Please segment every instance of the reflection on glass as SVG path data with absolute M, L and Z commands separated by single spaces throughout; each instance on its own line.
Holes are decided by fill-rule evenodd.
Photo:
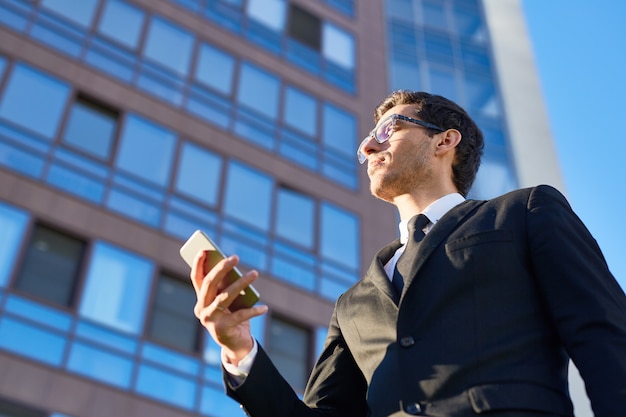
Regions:
M 160 18 L 154 17 L 151 22 L 147 37 L 146 44 L 144 51 L 145 56 L 157 62 L 163 66 L 181 75 L 186 75 L 188 70 L 194 40 L 191 33 Z
M 217 204 L 219 189 L 221 183 L 222 159 L 217 155 L 201 147 L 191 143 L 185 142 L 182 147 L 178 167 L 178 172 L 175 185 L 177 190 L 183 194 L 213 206 Z
M 345 157 L 352 156 L 356 147 L 357 140 L 356 136 L 357 130 L 355 117 L 347 112 L 331 104 L 325 103 L 323 110 L 323 125 L 322 140 L 325 146 L 333 150 L 338 152 Z
M 115 133 L 117 115 L 113 112 L 88 101 L 79 99 L 74 105 L 71 111 L 68 123 L 63 140 L 67 143 L 92 155 L 105 160 L 109 158 Z
M 2 244 L 0 247 L 0 288 L 6 285 L 14 265 L 28 219 L 28 214 L 11 206 L 0 203 L 0 236 L 2 236 Z
M 85 287 L 79 311 L 80 315 L 94 321 L 128 333 L 138 334 L 142 330 L 153 267 L 152 261 L 132 253 L 99 241 L 95 246 L 87 273 Z
M 117 167 L 130 173 L 134 174 L 151 183 L 163 186 L 168 184 L 172 162 L 173 152 L 176 140 L 174 133 L 146 119 L 131 115 L 127 120 L 122 134 L 116 162 Z
M 263 115 L 275 120 L 277 117 L 279 98 L 279 92 L 280 82 L 278 78 L 271 74 L 249 64 L 242 64 L 238 92 L 238 102 L 245 105 Z
M 100 22 L 98 30 L 101 34 L 105 35 L 115 40 L 134 50 L 138 45 L 140 35 L 145 16 L 145 13 L 140 9 L 117 0 L 109 0 L 106 4 Z
M 39 225 L 35 228 L 18 276 L 16 286 L 21 290 L 37 297 L 62 306 L 71 306 L 73 294 L 85 243 L 51 229 Z
M 276 234 L 281 237 L 310 249 L 313 247 L 315 218 L 314 213 L 314 201 L 310 198 L 304 195 L 288 189 L 281 188 L 278 193 L 277 201 L 276 224 Z
M 354 39 L 350 34 L 327 22 L 325 22 L 322 29 L 322 43 L 323 53 L 324 57 L 347 70 L 352 70 L 355 66 L 355 43 Z
M 284 111 L 284 119 L 286 124 L 295 129 L 311 136 L 315 136 L 317 132 L 317 102 L 314 97 L 299 90 L 292 87 L 287 87 L 285 94 Z
M 54 138 L 61 116 L 69 95 L 69 86 L 43 73 L 21 64 L 17 64 L 14 68 L 0 103 L 0 117 L 8 120 L 48 138 Z
M 43 0 L 41 5 L 60 14 L 78 24 L 86 28 L 91 26 L 91 22 L 94 15 L 95 9 L 98 0 L 83 0 L 79 1 L 57 0 Z
M 299 391 L 303 391 L 305 386 L 309 370 L 309 358 L 310 334 L 308 329 L 279 319 L 273 316 L 269 323 L 269 335 L 266 348 L 268 353 L 276 367 L 293 388 Z
M 197 348 L 197 339 L 199 334 L 198 321 L 191 313 L 196 300 L 195 292 L 189 280 L 184 281 L 164 275 L 160 275 L 157 285 L 156 294 L 152 308 L 152 315 L 148 332 L 151 339 L 188 352 L 194 352 Z
M 281 32 L 285 26 L 286 14 L 286 7 L 285 0 L 248 0 L 246 11 L 246 13 L 249 17 L 271 29 L 277 32 Z
M 359 229 L 358 220 L 355 215 L 328 203 L 323 203 L 321 207 L 320 244 L 320 252 L 324 257 L 340 264 L 357 270 L 359 266 Z
M 205 43 L 201 45 L 198 55 L 198 60 L 195 75 L 196 80 L 228 96 L 232 90 L 233 77 L 235 66 L 235 60 L 232 56 Z
M 268 232 L 270 219 L 273 181 L 271 177 L 261 172 L 235 162 L 233 162 L 229 165 L 226 183 L 223 212 L 227 215 L 237 219 L 242 222 L 263 230 Z
M 74 342 L 69 357 L 67 367 L 70 371 L 122 388 L 130 388 L 133 365 L 132 360 L 126 356 L 103 350 L 87 343 L 78 342 Z

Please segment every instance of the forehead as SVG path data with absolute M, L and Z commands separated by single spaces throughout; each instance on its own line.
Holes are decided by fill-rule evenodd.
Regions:
M 388 110 L 380 117 L 379 122 L 385 118 L 393 114 L 399 114 L 411 117 L 416 117 L 416 104 L 400 104 L 402 105 L 397 105 L 393 107 Z

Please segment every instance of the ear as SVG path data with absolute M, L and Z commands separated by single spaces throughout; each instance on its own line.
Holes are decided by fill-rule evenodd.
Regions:
M 442 156 L 447 153 L 454 150 L 460 142 L 462 138 L 461 134 L 458 130 L 454 129 L 449 129 L 437 135 L 438 140 L 436 146 L 435 155 Z

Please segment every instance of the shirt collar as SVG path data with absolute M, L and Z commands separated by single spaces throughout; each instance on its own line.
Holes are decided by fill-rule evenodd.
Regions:
M 436 200 L 426 207 L 421 213 L 427 216 L 431 223 L 424 228 L 424 232 L 428 233 L 433 226 L 451 209 L 466 200 L 460 193 L 453 193 L 444 196 Z M 406 243 L 408 239 L 408 227 L 407 229 L 408 219 L 399 223 L 400 239 L 402 244 Z

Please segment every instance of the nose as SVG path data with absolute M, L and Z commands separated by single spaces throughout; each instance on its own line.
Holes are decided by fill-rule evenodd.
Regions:
M 368 156 L 373 153 L 380 151 L 381 145 L 374 137 L 374 136 L 370 134 L 363 140 L 360 146 L 360 152 L 363 164 L 366 161 Z

